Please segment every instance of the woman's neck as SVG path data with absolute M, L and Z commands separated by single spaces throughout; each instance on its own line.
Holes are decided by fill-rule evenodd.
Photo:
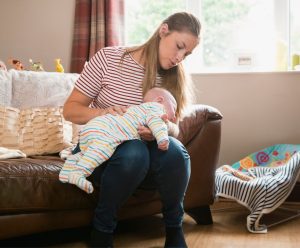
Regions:
M 142 66 L 145 67 L 145 60 L 143 52 L 143 49 L 138 49 L 140 50 L 136 50 L 131 52 L 130 53 L 134 60 Z

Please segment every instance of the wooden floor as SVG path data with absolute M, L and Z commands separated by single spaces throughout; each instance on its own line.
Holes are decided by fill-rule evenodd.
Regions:
M 269 227 L 267 234 L 257 234 L 249 233 L 246 228 L 246 218 L 249 213 L 247 209 L 233 202 L 224 200 L 213 205 L 212 209 L 214 224 L 207 226 L 198 226 L 189 216 L 185 216 L 183 227 L 187 243 L 190 248 L 249 248 L 296 248 L 300 247 L 300 217 L 295 218 L 277 225 Z M 163 247 L 164 241 L 164 229 L 160 215 L 140 219 L 120 222 L 115 237 L 115 248 L 154 248 Z M 89 235 L 89 230 L 85 228 L 83 229 L 69 230 L 44 234 L 40 234 L 11 240 L 0 241 L 0 247 L 50 247 L 55 248 L 59 247 L 86 248 Z M 269 225 L 280 218 L 288 216 L 288 211 L 277 210 L 267 215 L 260 222 Z M 300 209 L 300 204 L 284 204 L 283 207 L 290 207 L 296 209 Z

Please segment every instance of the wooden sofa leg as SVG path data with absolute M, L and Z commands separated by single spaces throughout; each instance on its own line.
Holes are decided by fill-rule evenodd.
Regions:
M 204 205 L 206 206 L 202 206 L 186 210 L 186 213 L 195 220 L 197 224 L 202 225 L 208 225 L 213 224 L 213 221 L 210 208 L 209 205 Z

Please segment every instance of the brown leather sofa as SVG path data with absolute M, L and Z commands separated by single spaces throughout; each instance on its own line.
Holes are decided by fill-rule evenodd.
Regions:
M 98 190 L 90 195 L 72 185 L 61 183 L 58 179 L 59 171 L 63 164 L 63 160 L 57 155 L 51 156 L 37 156 L 19 159 L 9 159 L 0 161 L 0 239 L 5 239 L 13 237 L 52 230 L 86 226 L 90 224 L 97 199 Z M 212 219 L 209 206 L 214 200 L 214 175 L 218 160 L 221 134 L 221 124 L 222 114 L 216 109 L 206 105 L 193 105 L 186 114 L 184 119 L 180 123 L 180 133 L 178 138 L 186 146 L 191 157 L 191 178 L 185 200 L 185 208 L 187 213 L 194 218 L 198 224 L 212 224 Z M 137 190 L 121 209 L 119 213 L 119 219 L 127 219 L 160 213 L 161 207 L 158 192 Z

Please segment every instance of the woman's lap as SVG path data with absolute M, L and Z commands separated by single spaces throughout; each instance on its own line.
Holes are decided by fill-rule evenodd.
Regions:
M 95 186 L 100 186 L 101 192 L 99 196 L 98 204 L 95 211 L 94 226 L 99 230 L 110 232 L 115 229 L 117 216 L 116 215 L 117 211 L 121 206 L 133 193 L 137 188 L 148 189 L 156 189 L 160 192 L 164 208 L 162 209 L 167 226 L 177 226 L 181 224 L 183 213 L 183 199 L 189 179 L 190 169 L 189 155 L 183 145 L 176 139 L 170 137 L 170 143 L 168 151 L 164 151 L 158 150 L 156 142 L 146 142 L 139 140 L 135 140 L 127 141 L 121 144 L 109 160 L 96 168 L 92 175 Z

